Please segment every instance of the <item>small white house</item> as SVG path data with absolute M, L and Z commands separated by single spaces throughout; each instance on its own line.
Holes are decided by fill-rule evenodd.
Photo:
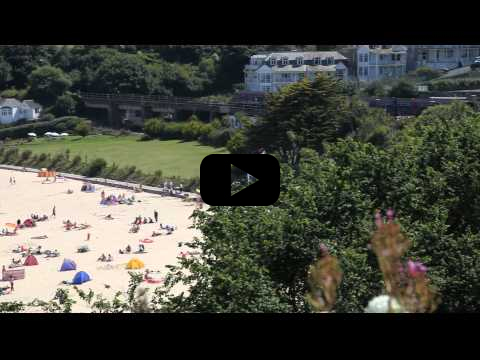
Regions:
M 7 124 L 16 122 L 22 120 L 30 121 L 37 120 L 40 116 L 42 109 L 41 105 L 37 104 L 32 100 L 26 100 L 22 102 L 15 99 L 4 99 L 0 98 L 0 124 Z

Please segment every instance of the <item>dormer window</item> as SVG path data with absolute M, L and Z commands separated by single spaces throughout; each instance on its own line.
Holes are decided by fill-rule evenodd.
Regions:
M 288 65 L 288 58 L 287 57 L 283 57 L 282 60 L 282 65 Z
M 314 60 L 314 65 L 318 65 L 321 64 L 321 58 L 319 57 L 315 57 Z
M 303 57 L 297 57 L 296 61 L 297 65 L 303 65 Z
M 276 59 L 275 58 L 271 58 L 270 60 L 270 64 L 271 66 L 275 66 L 276 64 Z
M 327 65 L 333 65 L 334 63 L 334 58 L 332 57 L 328 57 L 327 60 Z M 368 56 L 367 54 L 366 61 L 368 61 Z

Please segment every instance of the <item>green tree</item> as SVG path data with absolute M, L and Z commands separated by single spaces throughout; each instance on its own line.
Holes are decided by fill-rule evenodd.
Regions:
M 38 68 L 31 73 L 30 80 L 30 93 L 33 98 L 46 106 L 54 105 L 57 99 L 67 91 L 72 86 L 71 80 L 65 75 L 61 69 L 47 65 Z
M 68 93 L 62 94 L 64 95 L 59 96 L 53 109 L 52 110 L 54 114 L 58 117 L 72 115 L 76 114 L 78 104 L 77 100 L 73 94 L 66 92 Z
M 6 89 L 11 80 L 13 79 L 12 74 L 12 68 L 10 64 L 4 60 L 5 59 L 0 58 L 0 90 Z
M 151 76 L 144 61 L 135 55 L 114 53 L 109 56 L 104 58 L 97 70 L 92 74 L 91 89 L 98 92 L 121 94 L 148 94 L 151 81 Z
M 402 98 L 414 98 L 418 96 L 418 92 L 415 87 L 411 82 L 404 80 L 399 80 L 392 88 L 389 93 L 389 96 L 393 97 Z
M 251 146 L 262 146 L 271 152 L 278 152 L 282 160 L 293 164 L 297 163 L 300 150 L 306 147 L 322 152 L 324 147 L 324 143 L 333 141 L 340 135 L 339 130 L 346 115 L 346 98 L 338 81 L 323 75 L 319 75 L 312 81 L 307 80 L 283 87 L 266 99 L 266 115 L 257 122 L 256 126 L 251 127 L 248 135 Z

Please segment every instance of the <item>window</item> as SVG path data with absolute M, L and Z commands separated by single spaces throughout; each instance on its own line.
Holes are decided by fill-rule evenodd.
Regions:
M 426 51 L 422 52 L 422 60 L 425 61 L 426 61 L 428 57 L 428 53 L 429 52 Z
M 265 84 L 262 88 L 264 92 L 270 92 L 272 91 L 271 86 L 266 85 Z
M 371 54 L 369 55 L 370 59 L 370 63 L 374 63 L 376 60 L 376 56 L 375 54 Z
M 315 65 L 319 65 L 321 62 L 321 58 L 319 57 L 315 57 L 314 59 L 314 63 Z
M 297 63 L 297 65 L 303 65 L 303 57 L 297 57 L 296 61 Z
M 297 76 L 298 81 L 300 81 L 304 80 L 305 76 L 305 74 L 303 73 L 298 73 Z
M 346 72 L 342 69 L 337 69 L 336 72 L 336 76 L 340 78 L 343 78 L 345 73 Z
M 288 65 L 288 59 L 289 58 L 286 57 L 282 58 L 282 65 Z
M 275 66 L 276 64 L 276 59 L 275 58 L 271 58 L 270 61 L 270 65 Z
M 383 73 L 383 67 L 379 67 L 379 74 L 382 75 Z
M 329 57 L 325 60 L 327 60 L 327 65 L 331 65 L 334 64 L 334 59 L 333 57 Z M 365 61 L 368 62 L 368 54 L 365 54 Z
M 365 67 L 364 70 L 364 75 L 367 76 L 368 76 L 368 67 Z
M 392 54 L 391 57 L 392 61 L 395 61 L 396 59 L 396 54 Z
M 35 108 L 35 110 L 34 110 L 36 114 L 40 113 L 40 108 Z
M 454 50 L 452 49 L 445 49 L 445 56 L 448 58 L 453 58 L 454 56 Z
M 383 61 L 384 57 L 384 56 L 382 53 L 380 56 L 380 61 Z
M 12 116 L 12 109 L 8 107 L 5 107 L 1 109 L 1 115 L 4 116 Z

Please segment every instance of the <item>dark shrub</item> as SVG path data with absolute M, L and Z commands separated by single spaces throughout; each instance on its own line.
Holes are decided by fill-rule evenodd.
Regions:
M 87 167 L 85 171 L 85 176 L 92 177 L 98 176 L 102 171 L 106 168 L 107 164 L 105 160 L 101 158 L 96 158 L 98 159 L 93 160 Z

